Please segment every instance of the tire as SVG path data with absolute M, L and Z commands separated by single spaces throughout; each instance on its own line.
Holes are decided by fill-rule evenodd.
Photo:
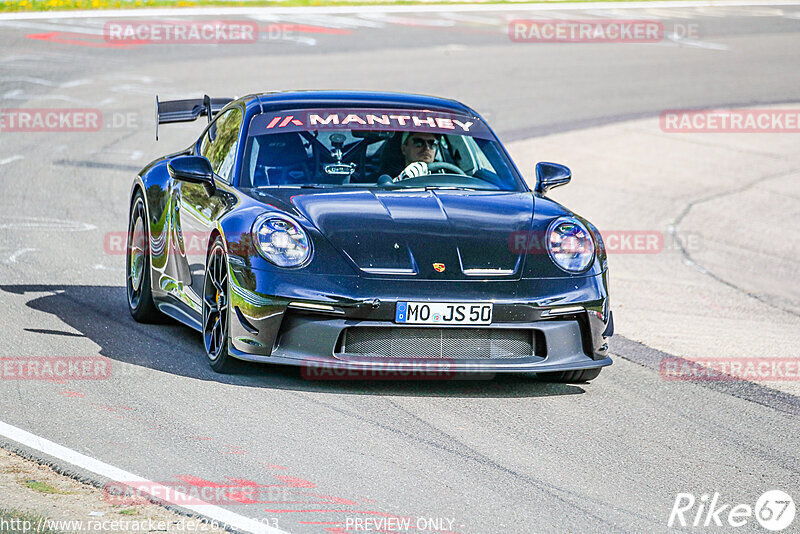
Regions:
M 149 228 L 143 196 L 141 191 L 137 191 L 132 200 L 129 221 L 129 226 L 126 243 L 126 285 L 127 299 L 129 310 L 135 321 L 142 323 L 157 323 L 164 319 L 154 303 L 152 296 Z
M 229 271 L 227 255 L 223 240 L 218 235 L 210 248 L 206 263 L 206 268 L 203 286 L 202 303 L 203 314 L 202 321 L 202 330 L 206 354 L 211 368 L 217 373 L 229 373 L 237 367 L 237 360 L 229 355 L 229 332 L 230 318 Z
M 591 381 L 599 375 L 602 369 L 600 368 L 596 368 L 594 369 L 590 369 L 569 371 L 538 373 L 535 377 L 539 380 L 547 382 L 568 383 L 579 383 Z

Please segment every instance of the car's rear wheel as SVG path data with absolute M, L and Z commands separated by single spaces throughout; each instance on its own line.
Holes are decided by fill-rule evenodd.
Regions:
M 229 336 L 229 276 L 227 256 L 222 239 L 218 235 L 211 248 L 207 260 L 203 290 L 203 318 L 202 329 L 206 353 L 211 367 L 215 372 L 223 373 L 231 371 L 235 365 L 235 359 L 228 354 Z
M 138 190 L 133 199 L 131 206 L 126 252 L 126 281 L 127 297 L 130 313 L 137 322 L 148 323 L 159 322 L 162 318 L 153 300 L 152 293 L 150 265 L 149 244 L 150 243 L 148 225 L 143 195 Z
M 601 372 L 601 368 L 591 369 L 555 372 L 537 373 L 536 378 L 542 381 L 564 383 L 578 383 L 591 381 L 597 377 Z

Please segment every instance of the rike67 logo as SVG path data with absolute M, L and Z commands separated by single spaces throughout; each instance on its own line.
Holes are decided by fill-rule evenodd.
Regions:
M 744 503 L 737 504 L 725 502 L 720 493 L 704 494 L 697 498 L 692 493 L 677 493 L 668 521 L 668 527 L 689 527 L 693 528 L 714 527 L 737 528 L 748 524 L 754 518 L 765 529 L 776 532 L 781 531 L 792 525 L 796 514 L 796 506 L 791 496 L 780 490 L 770 490 L 759 496 L 754 506 Z

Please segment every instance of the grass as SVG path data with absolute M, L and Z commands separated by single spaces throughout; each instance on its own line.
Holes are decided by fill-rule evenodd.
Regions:
M 12 467 L 8 467 L 4 468 L 3 472 L 7 474 L 17 474 L 27 472 L 27 471 L 28 470 L 21 466 L 10 466 Z
M 22 482 L 23 485 L 33 490 L 37 491 L 41 493 L 50 494 L 70 494 L 70 492 L 65 492 L 58 489 L 44 482 L 31 479 Z
M 16 510 L 0 509 L 0 532 L 7 534 L 29 534 L 35 530 L 39 524 L 46 525 L 45 517 L 40 515 Z M 37 534 L 61 534 L 44 526 L 41 530 L 36 530 Z
M 334 6 L 393 5 L 427 5 L 439 3 L 454 4 L 476 3 L 462 0 L 400 0 L 396 1 L 384 0 L 247 0 L 0 0 L 0 13 L 7 12 L 120 9 L 151 8 L 155 7 L 170 8 L 193 7 L 303 7 Z M 542 3 L 586 2 L 595 0 L 546 0 Z M 522 3 L 506 0 L 497 0 L 483 3 L 512 4 Z M 636 1 L 638 0 L 603 0 L 619 2 Z
M 124 515 L 130 516 L 139 514 L 138 513 L 138 511 L 134 509 L 126 509 L 118 512 L 119 514 Z

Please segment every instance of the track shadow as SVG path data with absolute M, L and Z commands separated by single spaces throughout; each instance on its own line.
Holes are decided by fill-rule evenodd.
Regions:
M 1 292 L 31 297 L 24 304 L 32 309 L 51 314 L 101 347 L 100 354 L 110 359 L 140 367 L 192 378 L 244 386 L 312 392 L 365 395 L 476 397 L 544 397 L 585 393 L 584 389 L 575 385 L 542 383 L 525 376 L 502 375 L 489 379 L 435 380 L 307 380 L 301 376 L 299 368 L 287 366 L 242 362 L 234 373 L 223 375 L 213 372 L 207 363 L 201 337 L 197 332 L 166 317 L 163 324 L 141 324 L 134 321 L 128 312 L 124 286 L 55 285 L 0 285 Z M 52 337 L 53 344 L 63 337 L 80 337 L 73 333 L 27 325 L 25 331 Z M 148 376 L 126 370 L 126 374 L 146 380 Z

